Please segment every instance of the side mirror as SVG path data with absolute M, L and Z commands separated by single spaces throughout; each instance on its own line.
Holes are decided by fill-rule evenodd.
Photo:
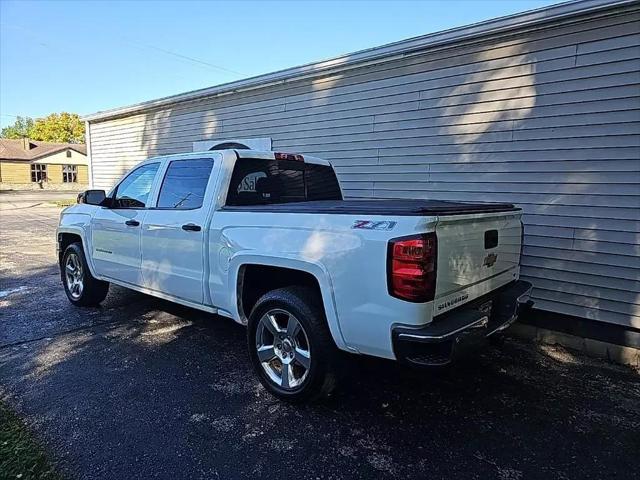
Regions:
M 77 195 L 77 203 L 84 203 L 90 205 L 104 205 L 106 197 L 106 194 L 104 190 L 87 190 Z

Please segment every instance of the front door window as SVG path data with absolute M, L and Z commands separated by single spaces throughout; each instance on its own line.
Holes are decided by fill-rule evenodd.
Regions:
M 159 167 L 160 163 L 150 163 L 142 166 L 133 171 L 120 183 L 116 189 L 113 202 L 112 207 L 116 209 L 123 208 L 144 208 L 147 206 L 148 198 L 152 188 L 156 173 Z

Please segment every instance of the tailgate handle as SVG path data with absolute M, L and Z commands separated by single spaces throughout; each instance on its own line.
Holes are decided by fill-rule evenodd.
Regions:
M 498 230 L 489 230 L 484 232 L 484 248 L 486 249 L 490 249 L 495 248 L 498 244 Z

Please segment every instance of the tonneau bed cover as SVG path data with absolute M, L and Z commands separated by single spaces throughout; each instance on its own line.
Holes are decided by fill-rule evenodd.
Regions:
M 516 211 L 521 210 L 510 203 L 472 203 L 436 200 L 420 199 L 365 199 L 363 200 L 329 200 L 296 202 L 273 204 L 238 206 L 225 206 L 223 210 L 236 211 L 244 211 L 274 213 L 291 213 L 365 215 L 423 216 L 437 216 Z

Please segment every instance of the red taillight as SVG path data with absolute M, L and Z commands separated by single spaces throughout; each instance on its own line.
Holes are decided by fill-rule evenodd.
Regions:
M 433 300 L 435 292 L 437 267 L 436 263 L 437 255 L 437 239 L 435 233 L 394 239 L 390 241 L 388 251 L 388 285 L 389 293 L 395 297 L 414 302 L 427 302 Z
M 274 155 L 276 160 L 280 160 L 299 161 L 304 161 L 304 157 L 301 155 L 297 154 L 293 154 L 276 152 Z

